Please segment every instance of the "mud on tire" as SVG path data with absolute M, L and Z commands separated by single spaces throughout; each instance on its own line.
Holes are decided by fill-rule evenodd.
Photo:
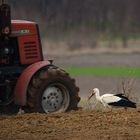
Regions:
M 70 75 L 63 70 L 62 70 L 54 66 L 49 66 L 48 68 L 46 67 L 42 69 L 35 74 L 30 82 L 28 89 L 27 104 L 26 112 L 28 109 L 28 112 L 43 112 L 47 113 L 54 112 L 63 112 L 73 110 L 75 110 L 79 107 L 77 107 L 79 100 L 80 102 L 80 98 L 78 95 L 79 89 L 75 84 L 75 79 L 73 79 L 69 76 Z

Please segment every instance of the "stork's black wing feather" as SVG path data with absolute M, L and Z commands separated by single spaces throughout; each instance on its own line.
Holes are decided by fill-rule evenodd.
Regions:
M 116 106 L 121 107 L 125 107 L 136 108 L 136 103 L 132 102 L 133 101 L 127 100 L 122 98 L 122 99 L 117 102 L 116 102 L 109 103 L 109 105 L 114 106 L 118 107 Z
M 127 97 L 122 93 L 118 93 L 120 94 L 115 94 L 115 96 L 128 100 L 129 100 L 128 97 Z

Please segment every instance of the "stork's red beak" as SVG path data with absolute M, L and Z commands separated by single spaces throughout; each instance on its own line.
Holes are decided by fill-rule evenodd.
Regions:
M 88 98 L 88 102 L 90 100 L 95 93 L 93 91 L 89 97 Z

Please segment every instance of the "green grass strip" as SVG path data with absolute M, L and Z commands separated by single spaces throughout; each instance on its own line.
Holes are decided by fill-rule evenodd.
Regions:
M 95 66 L 97 67 L 65 67 L 64 69 L 69 73 L 73 75 L 84 75 L 82 76 L 86 75 L 93 76 L 91 75 L 96 76 L 119 76 L 123 77 L 123 76 L 127 77 L 125 76 L 134 77 L 140 77 L 140 67 L 134 67 L 136 68 L 130 67 L 101 67 Z

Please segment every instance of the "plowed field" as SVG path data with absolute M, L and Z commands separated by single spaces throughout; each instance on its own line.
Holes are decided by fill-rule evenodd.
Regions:
M 140 136 L 140 113 L 138 109 L 136 110 L 130 110 L 126 111 L 122 109 L 120 110 L 113 110 L 112 112 L 108 111 L 107 112 L 90 110 L 82 110 L 59 114 L 53 114 L 49 115 L 41 114 L 35 113 L 37 114 L 27 114 L 11 116 L 0 116 L 0 139 L 3 140 L 26 140 L 80 140 L 91 140 L 95 139 L 112 140 L 139 140 Z

